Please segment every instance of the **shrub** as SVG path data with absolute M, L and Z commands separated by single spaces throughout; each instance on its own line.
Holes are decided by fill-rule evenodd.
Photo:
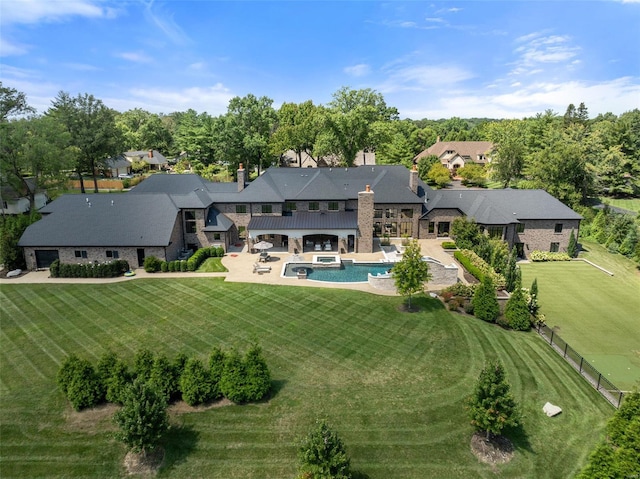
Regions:
M 457 249 L 456 243 L 452 241 L 444 241 L 442 244 L 442 248 L 445 249 Z
M 469 298 L 473 297 L 475 286 L 473 285 L 469 285 L 459 282 L 445 288 L 441 291 L 441 295 L 448 294 L 455 296 L 460 296 L 465 298 Z
M 165 273 L 168 272 L 168 262 L 164 261 L 162 261 L 160 266 L 161 272 Z
M 161 265 L 161 260 L 154 256 L 149 256 L 145 257 L 143 265 L 144 269 L 147 273 L 154 273 L 160 271 Z
M 168 264 L 168 271 L 171 272 L 175 272 L 175 261 L 170 261 Z
M 213 399 L 213 387 L 210 373 L 204 366 L 201 361 L 196 358 L 190 358 L 186 363 L 180 379 L 180 388 L 182 392 L 182 397 L 185 402 L 192 406 L 204 403 Z
M 51 277 L 55 278 L 59 277 L 60 271 L 60 259 L 55 259 L 50 266 L 50 273 Z
M 218 346 L 212 352 L 209 358 L 209 367 L 212 383 L 212 393 L 213 399 L 218 399 L 222 397 L 222 393 L 220 387 L 220 381 L 223 373 L 226 355 Z
M 183 260 L 182 259 L 179 263 L 180 272 L 187 272 L 188 268 L 187 265 L 187 261 Z
M 51 264 L 50 272 L 52 277 L 71 278 L 90 278 L 94 277 L 99 278 L 115 277 L 120 275 L 129 270 L 129 265 L 127 261 L 123 260 L 118 260 L 97 264 L 93 263 L 85 264 L 72 264 L 60 263 L 58 259 Z
M 352 477 L 350 469 L 350 459 L 347 454 L 344 444 L 337 434 L 331 430 L 324 420 L 318 421 L 315 429 L 311 431 L 298 450 L 299 463 L 299 478 L 318 479 L 322 478 L 341 479 L 348 479 Z
M 495 272 L 491 266 L 478 255 L 474 252 L 470 250 L 459 250 L 454 253 L 454 257 L 461 263 L 466 270 L 480 281 L 487 275 L 497 289 L 504 289 L 506 282 L 504 276 Z
M 474 309 L 472 301 L 467 301 L 464 306 L 464 309 L 465 313 L 472 315 L 474 314 Z
M 106 397 L 107 401 L 117 404 L 123 404 L 124 399 L 126 392 L 130 385 L 132 380 L 132 376 L 125 362 L 120 359 L 118 359 L 113 368 L 110 376 L 103 383 L 106 388 Z
M 164 356 L 156 356 L 152 366 L 148 382 L 160 393 L 161 393 L 167 402 L 171 400 L 171 398 L 176 396 L 179 391 L 179 377 L 176 376 L 176 371 L 174 365 Z
M 241 403 L 246 402 L 247 398 L 246 392 L 247 374 L 245 364 L 236 349 L 226 355 L 223 372 L 220 379 L 220 388 L 223 395 L 228 399 L 236 403 Z
M 225 253 L 225 251 L 223 247 L 222 246 L 218 246 L 216 249 L 216 257 L 224 257 Z
M 525 296 L 521 288 L 516 288 L 507 302 L 505 309 L 504 315 L 510 328 L 520 331 L 528 331 L 531 327 L 530 313 Z
M 496 292 L 490 278 L 487 276 L 483 278 L 482 282 L 475 292 L 473 299 L 474 315 L 480 319 L 490 322 L 495 322 L 499 315 L 500 311 L 496 296 Z
M 271 375 L 263 356 L 262 351 L 259 345 L 253 344 L 246 353 L 245 358 L 245 368 L 247 376 L 245 396 L 247 401 L 258 401 L 265 397 L 269 392 L 271 388 Z
M 79 411 L 84 408 L 93 407 L 104 399 L 104 389 L 97 373 L 89 361 L 77 358 L 75 355 L 71 355 L 63 363 L 57 374 L 57 382 L 59 387 L 71 403 L 74 409 Z
M 549 252 L 543 251 L 536 250 L 532 251 L 529 259 L 534 262 L 553 261 L 570 261 L 571 257 L 567 253 L 559 252 Z
M 155 359 L 154 354 L 150 350 L 146 349 L 142 349 L 137 351 L 134 357 L 134 373 L 136 378 L 139 378 L 146 382 L 150 378 L 154 363 Z

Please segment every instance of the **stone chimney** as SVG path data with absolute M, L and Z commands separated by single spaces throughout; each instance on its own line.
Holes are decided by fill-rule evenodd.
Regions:
M 373 231 L 374 209 L 374 192 L 371 190 L 370 185 L 366 185 L 365 190 L 358 193 L 358 210 L 357 214 L 359 234 L 357 241 L 357 253 L 373 253 Z
M 245 185 L 245 170 L 243 166 L 243 163 L 240 163 L 237 172 L 237 176 L 238 192 L 240 192 L 244 189 Z
M 418 190 L 418 174 L 417 165 L 414 164 L 411 171 L 410 170 L 409 186 L 410 190 L 415 194 L 417 194 Z
M 153 151 L 151 148 L 148 152 L 148 158 L 152 159 L 154 155 L 153 156 Z

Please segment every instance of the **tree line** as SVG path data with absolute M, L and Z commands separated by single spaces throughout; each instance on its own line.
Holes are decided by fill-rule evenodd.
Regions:
M 303 154 L 317 164 L 330 158 L 345 166 L 353 166 L 358 151 L 375 152 L 377 164 L 400 164 L 410 167 L 415 156 L 437 141 L 490 141 L 495 145 L 488 176 L 504 187 L 542 188 L 570 206 L 584 204 L 589 196 L 600 193 L 637 196 L 640 192 L 640 110 L 634 109 L 618 116 L 608 112 L 590 120 L 586 105 L 569 105 L 563 116 L 549 110 L 530 118 L 511 120 L 498 120 L 489 118 L 422 120 L 400 119 L 397 108 L 387 105 L 382 94 L 370 89 L 339 88 L 327 105 L 316 105 L 310 100 L 300 103 L 284 103 L 276 110 L 272 99 L 251 94 L 231 99 L 226 113 L 216 116 L 193 110 L 158 115 L 138 108 L 121 113 L 110 108 L 91 94 L 71 95 L 61 90 L 44 114 L 37 115 L 27 102 L 25 94 L 0 83 L 1 178 L 30 194 L 23 179 L 30 176 L 38 186 L 62 180 L 61 172 L 75 171 L 84 189 L 84 177 L 92 178 L 97 192 L 96 174 L 106 167 L 106 161 L 126 151 L 155 149 L 186 164 L 203 177 L 214 180 L 234 174 L 241 162 L 252 174 L 260 174 L 261 170 L 281 163 L 286 152 L 294 151 L 296 165 L 301 167 Z M 420 174 L 426 180 L 426 170 Z

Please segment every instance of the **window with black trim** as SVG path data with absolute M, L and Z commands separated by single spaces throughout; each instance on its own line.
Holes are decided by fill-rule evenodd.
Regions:
M 428 224 L 428 233 L 432 234 L 435 233 L 435 222 L 431 221 Z
M 185 210 L 184 214 L 185 216 L 185 232 L 188 233 L 196 233 L 196 220 L 195 211 L 193 210 Z
M 519 223 L 518 223 L 516 227 L 516 232 L 519 233 L 524 233 L 525 229 L 525 223 L 521 223 L 523 222 Z
M 413 218 L 413 213 L 414 213 L 413 209 L 401 209 L 401 219 L 409 219 Z
M 563 229 L 563 225 L 562 223 L 559 223 L 555 224 L 554 232 L 557 233 L 562 233 Z
M 261 206 L 261 210 L 262 214 L 271 214 L 272 212 L 272 205 L 270 204 L 262 204 Z
M 118 259 L 119 257 L 119 251 L 117 250 L 107 250 L 106 252 L 106 256 L 107 258 Z
M 285 211 L 295 211 L 297 210 L 297 206 L 296 202 L 286 202 L 284 207 Z
M 235 206 L 236 214 L 246 214 L 247 212 L 247 205 L 243 204 L 238 204 Z
M 334 201 L 330 201 L 329 203 L 328 201 L 328 210 L 331 211 L 338 211 L 339 209 L 339 203 Z
M 552 242 L 550 245 L 550 252 L 558 252 L 559 250 L 559 242 Z
M 319 209 L 319 202 L 309 202 L 309 211 L 318 211 Z
M 85 250 L 75 250 L 75 257 L 78 258 L 87 258 L 87 251 Z
M 374 212 L 374 218 L 383 218 L 383 210 L 381 209 L 375 209 Z

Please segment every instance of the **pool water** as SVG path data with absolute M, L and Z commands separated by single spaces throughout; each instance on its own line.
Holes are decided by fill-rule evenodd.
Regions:
M 386 263 L 354 263 L 353 261 L 343 260 L 341 267 L 329 268 L 320 267 L 316 268 L 312 267 L 311 263 L 290 263 L 286 265 L 284 275 L 287 277 L 296 277 L 298 269 L 303 268 L 307 270 L 307 279 L 316 281 L 333 282 L 367 282 L 369 273 L 376 275 L 379 273 L 386 273 L 393 265 Z

